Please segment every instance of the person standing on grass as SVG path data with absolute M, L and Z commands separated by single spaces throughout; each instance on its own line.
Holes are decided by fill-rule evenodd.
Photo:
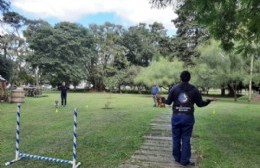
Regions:
M 61 96 L 61 104 L 64 108 L 66 106 L 67 102 L 67 90 L 70 89 L 66 86 L 65 82 L 63 82 L 61 88 L 60 86 Z
M 194 103 L 199 107 L 207 106 L 210 102 L 216 100 L 215 98 L 210 100 L 209 98 L 204 102 L 200 93 L 197 88 L 189 83 L 191 76 L 188 71 L 183 71 L 180 75 L 181 83 L 176 85 L 172 87 L 168 95 L 167 99 L 163 98 L 163 103 L 170 105 L 173 103 L 172 109 L 173 111 L 171 122 L 172 126 L 172 137 L 173 145 L 172 154 L 176 162 L 177 162 L 184 166 L 191 165 L 195 165 L 195 163 L 190 161 L 191 153 L 191 149 L 190 140 L 192 133 L 193 127 L 195 122 L 194 115 Z
M 157 84 L 155 82 L 151 89 L 151 92 L 154 103 L 154 107 L 156 107 L 158 103 L 157 102 L 157 97 L 160 91 L 160 90 Z

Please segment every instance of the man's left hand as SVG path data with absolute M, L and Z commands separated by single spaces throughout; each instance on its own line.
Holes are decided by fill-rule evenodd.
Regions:
M 216 98 L 212 98 L 208 100 L 212 101 L 218 101 L 218 99 Z

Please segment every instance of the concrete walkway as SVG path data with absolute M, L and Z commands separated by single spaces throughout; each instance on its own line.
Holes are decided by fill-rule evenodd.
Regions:
M 151 127 L 151 132 L 147 135 L 144 136 L 145 140 L 144 144 L 140 147 L 140 149 L 135 152 L 131 158 L 121 165 L 120 164 L 119 168 L 182 168 L 185 166 L 182 166 L 172 160 L 172 149 L 171 126 L 171 112 L 163 112 L 154 119 L 150 125 Z M 196 162 L 197 164 L 197 157 L 194 150 L 192 150 L 192 155 L 191 160 Z M 199 166 L 188 166 L 191 167 L 196 168 Z

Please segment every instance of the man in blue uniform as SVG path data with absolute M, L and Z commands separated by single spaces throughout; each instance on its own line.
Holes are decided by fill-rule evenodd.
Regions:
M 156 107 L 158 103 L 157 102 L 157 97 L 160 91 L 160 90 L 157 84 L 155 82 L 151 89 L 151 92 L 154 103 L 154 107 Z
M 65 84 L 65 82 L 63 82 L 61 88 L 60 86 L 61 96 L 61 104 L 64 108 L 66 106 L 67 102 L 67 90 L 69 89 Z
M 183 71 L 180 76 L 181 83 L 172 87 L 169 93 L 167 100 L 163 99 L 164 103 L 170 105 L 173 103 L 172 110 L 173 110 L 172 121 L 171 119 L 172 127 L 173 149 L 172 153 L 175 160 L 177 162 L 184 166 L 190 165 L 194 165 L 196 164 L 190 161 L 191 153 L 190 139 L 192 134 L 193 126 L 195 122 L 194 117 L 194 103 L 199 107 L 207 106 L 210 102 L 217 99 L 215 99 L 203 101 L 202 97 L 200 93 L 197 88 L 189 83 L 191 76 L 188 71 Z

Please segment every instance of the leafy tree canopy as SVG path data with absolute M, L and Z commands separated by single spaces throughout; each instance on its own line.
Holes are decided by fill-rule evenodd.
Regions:
M 8 81 L 10 80 L 12 73 L 12 69 L 13 65 L 12 61 L 6 58 L 0 56 L 0 75 Z
M 224 50 L 228 50 L 232 49 L 234 45 L 233 40 L 241 39 L 248 40 L 250 38 L 259 41 L 260 33 L 260 14 L 259 10 L 260 2 L 259 0 L 227 0 L 219 1 L 197 0 L 177 0 L 179 1 L 171 0 L 149 0 L 155 7 L 159 7 L 172 6 L 178 9 L 182 6 L 190 4 L 194 4 L 194 8 L 189 9 L 193 11 L 194 17 L 198 22 L 207 26 L 210 32 L 216 39 L 221 41 L 221 45 Z M 238 30 L 241 28 L 246 28 L 247 32 L 246 36 L 241 36 Z
M 35 29 L 29 29 L 34 27 L 30 27 L 25 33 L 31 49 L 33 50 L 32 54 L 28 57 L 27 61 L 31 63 L 34 68 L 38 67 L 44 76 L 45 75 L 51 81 L 55 79 L 59 81 L 53 81 L 54 83 L 58 83 L 64 81 L 76 83 L 86 78 L 86 67 L 90 64 L 89 61 L 90 54 L 93 47 L 93 37 L 88 30 L 80 25 L 72 23 L 66 22 L 62 22 L 52 27 L 48 23 L 43 23 Z
M 10 6 L 10 2 L 6 0 L 0 0 L 0 11 L 3 13 L 5 13 L 9 10 Z
M 170 87 L 174 84 L 178 83 L 180 80 L 179 76 L 180 74 L 183 70 L 183 62 L 179 61 L 176 59 L 175 59 L 171 62 L 166 59 L 161 59 L 158 61 L 154 61 L 147 67 L 142 69 L 140 73 L 138 75 L 135 80 L 136 83 L 142 83 L 149 87 L 153 85 L 155 81 L 158 85 L 168 88 Z

